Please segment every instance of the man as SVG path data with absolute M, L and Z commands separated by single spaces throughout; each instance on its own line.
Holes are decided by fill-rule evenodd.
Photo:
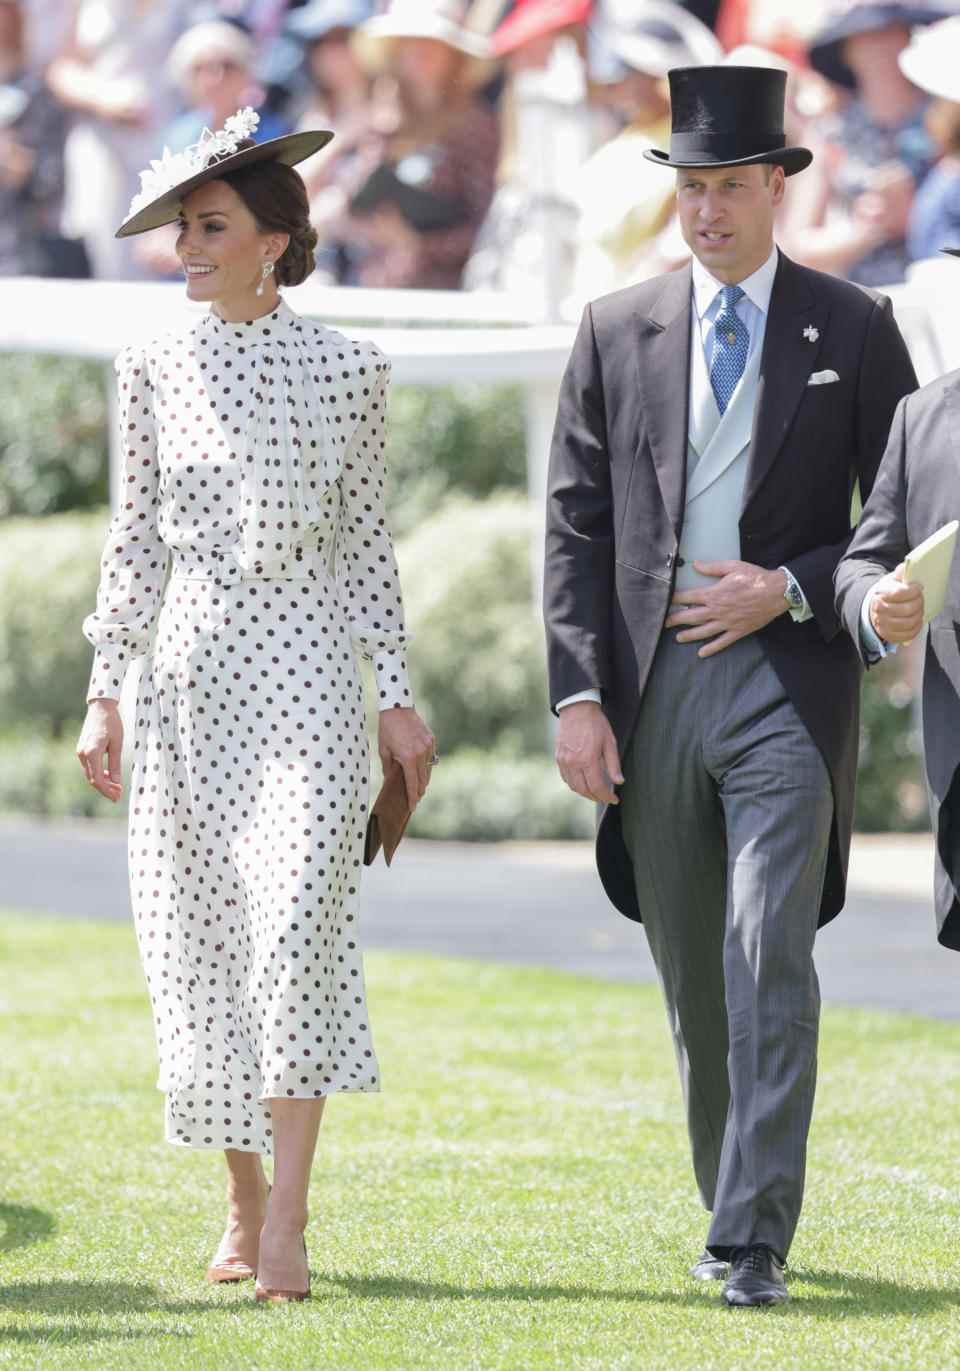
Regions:
M 843 907 L 857 751 L 859 661 L 834 612 L 832 574 L 849 541 L 852 484 L 869 494 L 897 401 L 917 384 L 888 300 L 794 264 L 774 248 L 773 221 L 789 176 L 810 165 L 809 150 L 784 146 L 784 72 L 721 65 L 671 71 L 672 148 L 646 156 L 678 170 L 676 200 L 693 267 L 601 299 L 586 309 L 561 390 L 549 481 L 545 600 L 552 701 L 560 713 L 556 758 L 572 789 L 605 805 L 597 841 L 599 870 L 610 898 L 629 917 L 643 920 L 661 980 L 681 1072 L 697 1183 L 713 1221 L 695 1276 L 722 1279 L 727 1303 L 753 1305 L 786 1299 L 782 1270 L 799 1215 L 815 1079 L 819 995 L 812 955 L 815 930 Z
M 873 491 L 851 545 L 836 574 L 837 608 L 866 666 L 919 635 L 925 618 L 922 587 L 903 584 L 903 561 L 908 551 L 944 524 L 960 516 L 960 487 L 955 477 L 955 445 L 960 402 L 960 372 L 954 371 L 930 384 L 901 404 L 894 419 L 889 444 Z M 960 783 L 956 783 L 960 761 L 960 566 L 954 557 L 944 611 L 931 622 L 925 650 L 922 708 L 925 764 L 933 832 L 936 838 L 934 893 L 939 942 L 960 951 Z M 953 17 L 917 34 L 901 56 L 901 67 L 916 85 L 939 99 L 960 100 L 960 84 L 956 75 L 960 58 L 960 18 Z M 946 249 L 951 255 L 960 256 L 960 249 Z

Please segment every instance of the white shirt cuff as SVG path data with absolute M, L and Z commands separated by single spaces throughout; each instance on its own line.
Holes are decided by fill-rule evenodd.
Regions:
M 556 707 L 558 712 L 568 706 L 579 702 L 588 701 L 593 702 L 598 704 L 602 703 L 602 698 L 599 690 L 591 688 L 566 698 L 559 702 Z

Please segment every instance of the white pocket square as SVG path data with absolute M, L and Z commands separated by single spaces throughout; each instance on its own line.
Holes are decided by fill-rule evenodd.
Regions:
M 809 386 L 834 383 L 839 381 L 839 374 L 832 370 L 825 370 L 811 374 L 808 383 Z

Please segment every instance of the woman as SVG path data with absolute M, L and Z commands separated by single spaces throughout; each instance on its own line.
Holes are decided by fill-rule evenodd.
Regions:
M 900 55 L 900 65 L 904 73 L 915 85 L 933 98 L 927 114 L 927 128 L 941 157 L 916 196 L 912 209 L 907 241 L 908 252 L 912 262 L 936 257 L 944 247 L 960 241 L 960 78 L 960 16 L 954 16 L 915 33 L 910 45 Z
M 497 119 L 480 91 L 496 74 L 488 39 L 470 26 L 469 6 L 462 0 L 435 0 L 429 7 L 420 0 L 394 0 L 389 9 L 357 28 L 352 40 L 356 55 L 372 79 L 383 78 L 375 90 L 374 130 L 355 160 L 349 218 L 341 232 L 361 244 L 363 259 L 357 272 L 359 284 L 376 288 L 458 289 L 479 228 L 488 212 L 493 194 L 499 143 Z M 392 85 L 395 98 L 387 104 L 382 93 Z
M 850 96 L 832 123 L 821 128 L 826 147 L 825 163 L 831 167 L 832 193 L 822 225 L 811 230 L 795 247 L 804 264 L 838 274 L 867 287 L 883 287 L 903 280 L 909 260 L 905 241 L 913 197 L 935 161 L 936 151 L 924 123 L 928 99 L 904 74 L 897 59 L 909 42 L 913 27 L 935 22 L 945 11 L 934 3 L 892 3 L 861 0 L 836 11 L 810 41 L 809 60 L 814 70 Z
M 372 134 L 373 112 L 371 82 L 351 46 L 352 33 L 370 16 L 371 0 L 314 0 L 291 13 L 287 22 L 287 35 L 305 45 L 305 72 L 309 85 L 305 103 L 295 126 L 306 130 L 326 123 L 337 132 L 332 154 L 325 149 L 299 169 L 309 193 L 311 222 L 319 229 L 323 246 L 318 261 L 318 271 L 328 281 L 348 285 L 357 284 L 358 249 L 351 236 L 338 232 L 346 206 L 354 165 Z
M 235 24 L 218 19 L 194 24 L 175 43 L 167 59 L 166 69 L 184 100 L 185 108 L 164 132 L 163 143 L 176 151 L 193 144 L 205 128 L 219 128 L 236 108 L 250 104 L 257 108 L 260 119 L 258 130 L 261 143 L 290 131 L 290 123 L 265 106 L 265 93 L 255 77 L 257 50 L 253 39 Z
M 65 46 L 47 68 L 46 80 L 56 99 L 70 113 L 72 125 L 65 147 L 66 191 L 64 215 L 65 231 L 83 240 L 97 279 L 147 279 L 153 273 L 138 260 L 129 243 L 115 238 L 116 223 L 126 206 L 130 182 L 161 139 L 161 132 L 176 112 L 178 101 L 157 54 L 165 55 L 190 21 L 193 0 L 78 0 L 62 9 L 73 13 Z
M 234 1281 L 256 1274 L 259 1299 L 303 1299 L 310 1292 L 304 1231 L 309 1175 L 325 1097 L 336 1091 L 376 1091 L 380 1084 L 367 1018 L 357 930 L 357 898 L 367 811 L 367 750 L 363 698 L 354 649 L 373 661 L 379 691 L 381 759 L 402 764 L 411 806 L 427 787 L 434 740 L 412 707 L 404 660 L 403 610 L 383 501 L 383 432 L 389 364 L 376 348 L 297 317 L 276 292 L 309 274 L 315 240 L 296 163 L 329 140 L 328 132 L 299 133 L 258 146 L 249 139 L 258 117 L 247 109 L 185 154 L 167 156 L 144 180 L 120 234 L 136 234 L 176 219 L 189 299 L 213 306 L 187 330 L 121 353 L 117 366 L 127 468 L 123 499 L 107 538 L 96 610 L 83 626 L 96 651 L 78 756 L 91 784 L 115 802 L 119 797 L 122 729 L 117 702 L 130 658 L 145 656 L 137 703 L 130 822 L 131 891 L 137 932 L 154 1010 L 169 1142 L 224 1150 L 228 1169 L 228 1224 L 207 1278 Z M 274 1152 L 273 1188 L 268 1191 L 260 1156 Z

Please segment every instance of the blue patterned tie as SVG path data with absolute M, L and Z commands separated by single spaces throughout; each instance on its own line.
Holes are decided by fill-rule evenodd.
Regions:
M 745 368 L 749 349 L 750 335 L 745 325 L 736 312 L 736 305 L 746 294 L 739 285 L 727 285 L 719 293 L 721 308 L 715 322 L 710 372 L 711 383 L 720 413 L 724 415 Z

